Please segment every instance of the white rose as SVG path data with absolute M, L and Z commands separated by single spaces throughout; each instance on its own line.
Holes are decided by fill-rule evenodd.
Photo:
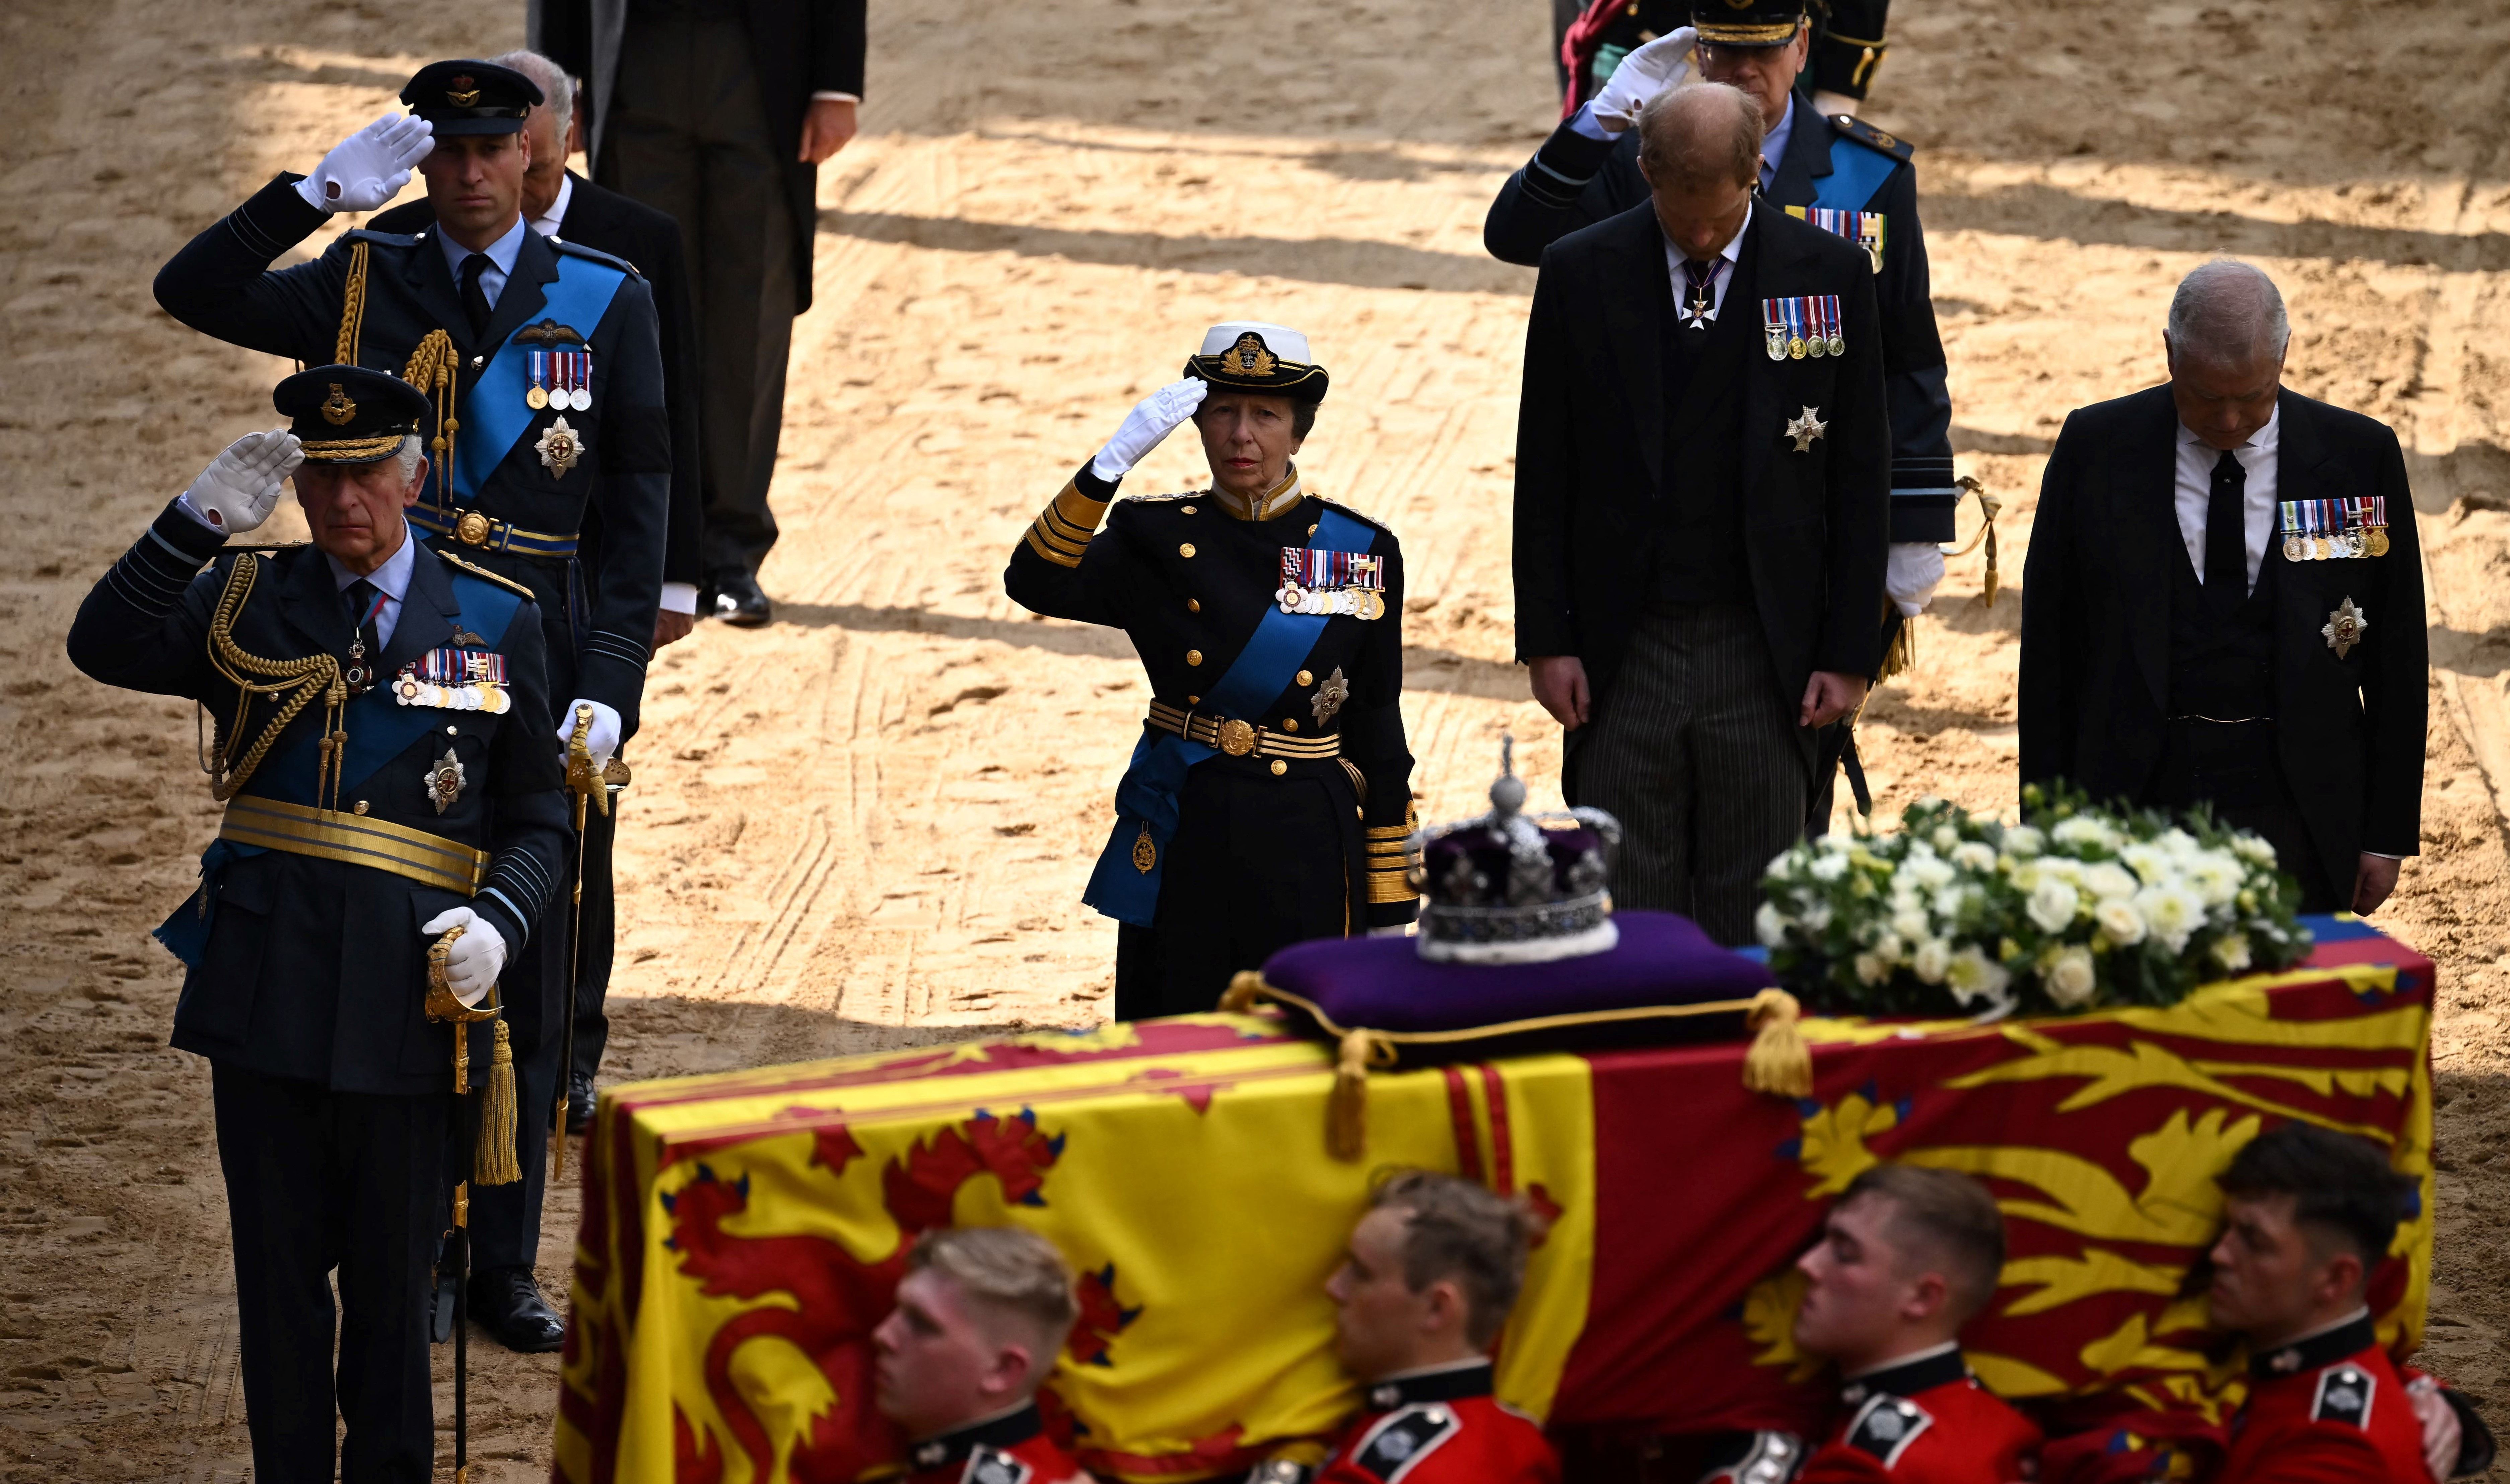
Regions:
M 1812 877 L 1817 881 L 1825 883 L 1836 882 L 1845 874 L 1850 863 L 1846 855 L 1825 851 L 1815 856 L 1809 869 Z
M 1902 867 L 1902 875 L 1921 888 L 1930 891 L 1946 886 L 1957 879 L 1958 874 L 1954 867 L 1941 859 L 1930 855 L 1922 858 L 1914 858 Z
M 1798 920 L 1806 932 L 1817 934 L 1825 931 L 1833 919 L 1833 909 L 1827 900 L 1817 898 L 1800 910 Z
M 2027 894 L 2035 890 L 2043 877 L 2040 860 L 2031 859 L 2012 865 L 2008 874 L 2008 881 L 2016 891 Z
M 2019 858 L 2029 858 L 2041 853 L 2045 847 L 2045 838 L 2037 828 L 2025 825 L 2018 825 L 2002 831 L 2001 846 L 2004 852 Z
M 2045 973 L 2045 987 L 2052 1002 L 2063 1008 L 2073 1008 L 2089 1005 L 2097 992 L 2097 975 L 2094 958 L 2089 948 L 2082 945 L 2073 945 L 2063 949 Z
M 2277 859 L 2275 849 L 2271 844 L 2261 837 L 2251 834 L 2241 833 L 2231 840 L 2231 850 L 2246 859 L 2261 866 L 2273 866 Z
M 2113 862 L 2103 861 L 2088 867 L 2082 874 L 2082 888 L 2098 900 L 2107 901 L 2130 896 L 2138 890 L 2139 882 L 2132 872 Z
M 2044 880 L 2029 897 L 2027 911 L 2032 920 L 2045 932 L 2061 932 L 2072 924 L 2079 903 L 2079 894 L 2073 886 L 2059 880 Z
M 2079 887 L 2083 880 L 2085 866 L 2083 862 L 2072 857 L 2058 856 L 2043 858 L 2037 864 L 2043 879 L 2053 879 Z
M 2244 933 L 2233 932 L 2226 934 L 2213 945 L 2212 953 L 2227 971 L 2236 973 L 2250 969 L 2252 962 L 2251 944 Z
M 1889 978 L 1893 970 L 1892 962 L 1876 953 L 1869 952 L 1856 955 L 1854 961 L 1854 970 L 1859 981 L 1868 985 L 1881 985 Z
M 1956 885 L 1946 887 L 1934 896 L 1930 909 L 1939 918 L 1948 921 L 1959 918 L 1976 893 L 1976 888 Z
M 2153 844 L 2140 843 L 2127 847 L 2118 853 L 2121 860 L 2148 886 L 2157 885 L 2172 872 L 2171 861 L 2166 852 Z
M 1997 867 L 1997 857 L 1995 850 L 1981 842 L 1969 841 L 1961 844 L 1950 854 L 1954 864 L 1963 869 L 1982 874 L 1991 872 Z
M 1964 1007 L 1981 998 L 1992 1001 L 2000 1001 L 2011 977 L 2010 972 L 1976 945 L 1964 946 L 1953 956 L 1947 970 L 1947 984 L 1955 996 Z
M 2226 853 L 2206 851 L 2187 863 L 2185 882 L 2211 907 L 2227 906 L 2236 896 L 2246 875 L 2238 861 Z
M 1949 943 L 1943 939 L 1930 937 L 1920 943 L 1914 956 L 1912 967 L 1923 981 L 1931 984 L 1943 982 L 1950 967 L 1952 953 Z
M 1906 944 L 1904 938 L 1885 930 L 1872 944 L 1872 953 L 1887 965 L 1896 965 L 1906 956 Z
M 1827 831 L 1813 843 L 1816 849 L 1825 854 L 1846 856 L 1855 844 L 1855 836 Z
M 2139 892 L 2133 901 L 2144 918 L 2150 935 L 2175 956 L 2184 951 L 2188 938 L 2203 922 L 2205 905 L 2192 892 L 2179 886 L 2153 886 Z
M 1755 928 L 1757 935 L 1764 946 L 1775 947 L 1784 941 L 1790 925 L 1789 921 L 1772 902 L 1764 901 L 1755 916 Z
M 2156 838 L 2156 843 L 2173 858 L 2184 862 L 2191 860 L 2202 854 L 2202 848 L 2194 838 L 2184 829 L 2173 827 Z
M 1940 824 L 1933 830 L 1930 839 L 1936 851 L 1948 855 L 1952 853 L 1962 843 L 1959 832 L 1952 824 Z
M 2131 899 L 2111 898 L 2101 902 L 2095 909 L 2094 918 L 2097 928 L 2113 942 L 2123 946 L 2131 946 L 2144 940 L 2147 929 L 2143 916 Z
M 2093 818 L 2078 816 L 2060 822 L 2051 832 L 2051 839 L 2058 844 L 2081 847 L 2087 846 L 2114 849 L 2114 835 L 2108 825 Z
M 1926 912 L 1921 907 L 1893 912 L 1889 922 L 1890 928 L 1895 934 L 1905 939 L 1921 940 L 1930 935 L 1930 925 Z

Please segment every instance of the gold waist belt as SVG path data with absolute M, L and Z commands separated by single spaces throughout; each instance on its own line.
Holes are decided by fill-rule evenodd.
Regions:
M 409 827 L 347 813 L 311 808 L 244 794 L 230 802 L 219 831 L 220 840 L 383 870 L 426 885 L 468 895 L 475 894 L 485 878 L 490 856 L 455 841 Z
M 1339 736 L 1300 739 L 1256 727 L 1242 720 L 1214 718 L 1155 702 L 1151 703 L 1146 724 L 1235 757 L 1255 756 L 1278 758 L 1328 759 L 1341 755 Z

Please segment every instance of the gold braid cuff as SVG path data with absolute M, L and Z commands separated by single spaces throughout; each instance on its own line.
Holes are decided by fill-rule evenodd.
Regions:
M 1077 567 L 1106 510 L 1107 503 L 1091 499 L 1080 490 L 1076 481 L 1069 481 L 1035 520 L 1025 538 L 1028 546 L 1045 559 L 1067 568 Z

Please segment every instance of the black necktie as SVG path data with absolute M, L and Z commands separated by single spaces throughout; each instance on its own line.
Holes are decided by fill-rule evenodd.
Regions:
M 381 644 L 376 620 L 379 615 L 381 590 L 368 581 L 359 578 L 343 593 L 343 602 L 354 630 L 349 665 L 342 677 L 354 692 L 362 692 L 372 684 L 380 655 Z
M 474 252 L 462 261 L 460 276 L 460 292 L 474 340 L 484 337 L 492 311 L 482 285 L 482 275 L 492 262 L 486 254 Z
M 2224 450 L 2213 469 L 2207 514 L 2204 583 L 2208 605 L 2225 613 L 2246 599 L 2249 584 L 2245 533 L 2245 470 L 2231 450 Z

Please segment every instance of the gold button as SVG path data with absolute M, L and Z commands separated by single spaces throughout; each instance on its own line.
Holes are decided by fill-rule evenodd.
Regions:
M 1308 530 L 1308 535 L 1312 537 L 1315 535 L 1318 528 L 1317 524 L 1312 523 Z
M 1285 718 L 1282 724 L 1283 729 L 1289 733 L 1298 733 L 1299 725 L 1295 718 Z
M 1190 559 L 1196 555 L 1196 547 L 1191 543 L 1180 544 L 1179 551 L 1181 557 Z
M 1199 696 L 1191 695 L 1187 698 L 1189 705 L 1198 704 L 1200 700 Z
M 1202 653 L 1198 649 L 1190 649 L 1186 655 L 1186 661 L 1190 666 L 1198 666 L 1202 662 Z
M 1270 765 L 1271 771 L 1276 777 L 1284 775 L 1287 771 L 1286 762 L 1275 758 Z
M 1198 599 L 1189 598 L 1187 604 L 1190 612 L 1198 613 L 1201 610 Z
M 367 801 L 360 800 L 355 804 L 353 813 L 358 816 L 365 816 L 368 812 L 369 806 Z
M 1360 806 L 1354 806 L 1354 813 L 1355 818 L 1364 821 L 1364 809 Z
M 1198 507 L 1189 504 L 1182 507 L 1182 514 L 1188 515 L 1192 515 L 1198 513 Z
M 1296 673 L 1296 683 L 1303 687 L 1311 685 L 1313 679 L 1312 671 L 1302 668 Z

